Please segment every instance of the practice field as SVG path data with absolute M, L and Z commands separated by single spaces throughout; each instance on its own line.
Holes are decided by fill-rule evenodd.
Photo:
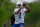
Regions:
M 26 13 L 25 18 L 25 25 L 24 23 L 25 26 L 23 27 L 40 27 L 40 3 L 31 3 L 29 4 L 28 4 L 31 10 L 31 12 L 30 13 Z M 16 5 L 14 4 L 8 4 L 3 7 L 5 8 L 1 8 L 1 5 L 0 7 L 0 27 L 2 27 L 2 24 L 5 19 L 8 21 L 8 27 L 9 27 L 10 23 L 9 25 L 9 20 L 12 14 L 12 12 L 15 8 Z

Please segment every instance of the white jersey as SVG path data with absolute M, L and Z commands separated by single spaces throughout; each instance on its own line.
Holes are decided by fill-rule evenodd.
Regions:
M 24 23 L 24 18 L 26 9 L 24 8 L 25 9 L 20 9 L 22 10 L 18 13 L 20 14 L 14 14 L 15 18 L 15 23 L 14 24 Z M 18 11 L 18 9 L 15 9 L 14 12 Z

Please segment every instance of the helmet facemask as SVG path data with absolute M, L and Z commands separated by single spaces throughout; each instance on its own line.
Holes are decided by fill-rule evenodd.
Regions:
M 21 4 L 16 5 L 18 6 L 19 9 L 21 6 Z
M 23 6 L 22 2 L 17 2 L 17 5 L 16 5 L 18 9 L 21 5 L 22 8 Z

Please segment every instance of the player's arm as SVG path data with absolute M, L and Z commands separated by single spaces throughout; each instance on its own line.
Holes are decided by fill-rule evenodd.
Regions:
M 26 5 L 27 10 L 25 11 L 29 13 L 30 11 L 30 7 L 29 9 L 28 5 Z
M 21 6 L 20 9 L 19 9 L 15 12 L 12 13 L 14 14 L 18 14 L 21 10 Z

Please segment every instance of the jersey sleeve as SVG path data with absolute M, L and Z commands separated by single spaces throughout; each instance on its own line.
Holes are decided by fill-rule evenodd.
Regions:
M 18 10 L 19 9 L 14 9 L 14 12 L 17 12 Z
M 24 12 L 28 10 L 24 8 Z

